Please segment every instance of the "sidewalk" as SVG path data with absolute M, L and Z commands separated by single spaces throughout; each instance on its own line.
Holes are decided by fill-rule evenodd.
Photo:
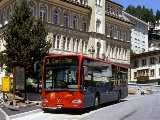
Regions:
M 0 119 L 3 120 L 10 120 L 9 116 L 0 108 Z

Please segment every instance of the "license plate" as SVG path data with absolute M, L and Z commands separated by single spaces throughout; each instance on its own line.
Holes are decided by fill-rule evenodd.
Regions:
M 57 108 L 61 108 L 63 106 L 61 105 L 57 105 Z

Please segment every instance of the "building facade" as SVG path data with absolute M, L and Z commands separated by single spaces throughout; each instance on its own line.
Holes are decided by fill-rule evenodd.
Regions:
M 44 22 L 47 30 L 48 30 L 48 34 L 46 39 L 52 43 L 52 47 L 49 51 L 50 54 L 82 54 L 93 57 L 102 59 L 121 64 L 128 66 L 130 65 L 130 52 L 131 42 L 130 29 L 133 24 L 129 20 L 125 19 L 122 13 L 123 6 L 109 0 L 28 0 L 28 4 L 35 19 L 41 18 Z M 4 50 L 3 44 L 5 44 L 5 40 L 3 38 L 3 32 L 6 28 L 7 24 L 11 17 L 14 11 L 16 4 L 20 4 L 22 0 L 2 0 L 0 3 L 0 42 L 1 46 L 0 50 Z
M 157 20 L 155 24 L 154 25 L 150 25 L 150 30 L 149 28 L 150 33 L 150 37 L 149 35 L 150 38 L 149 39 L 149 51 L 160 50 L 160 20 Z
M 160 50 L 154 50 L 156 51 L 152 51 L 144 53 L 138 54 L 132 57 L 131 60 L 132 67 L 131 72 L 131 81 L 128 82 L 133 83 L 145 83 L 145 84 L 149 83 L 155 85 L 160 85 Z
M 123 11 L 123 13 L 133 24 L 134 22 L 134 26 L 131 30 L 131 48 L 136 54 L 145 53 L 143 52 L 148 52 L 148 27 L 149 25 L 143 21 L 139 19 L 138 18 L 131 15 Z

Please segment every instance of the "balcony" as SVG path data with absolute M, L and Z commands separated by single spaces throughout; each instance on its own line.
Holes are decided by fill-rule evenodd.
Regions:
M 148 81 L 149 80 L 149 76 L 138 76 L 137 79 L 137 81 Z

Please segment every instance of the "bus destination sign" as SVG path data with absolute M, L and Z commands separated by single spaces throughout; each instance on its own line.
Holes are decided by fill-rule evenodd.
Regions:
M 68 56 L 70 57 L 55 57 L 47 58 L 46 61 L 46 65 L 53 65 L 66 64 L 75 64 L 76 63 L 77 65 L 78 61 L 77 63 L 78 59 L 77 57 L 72 57 Z

